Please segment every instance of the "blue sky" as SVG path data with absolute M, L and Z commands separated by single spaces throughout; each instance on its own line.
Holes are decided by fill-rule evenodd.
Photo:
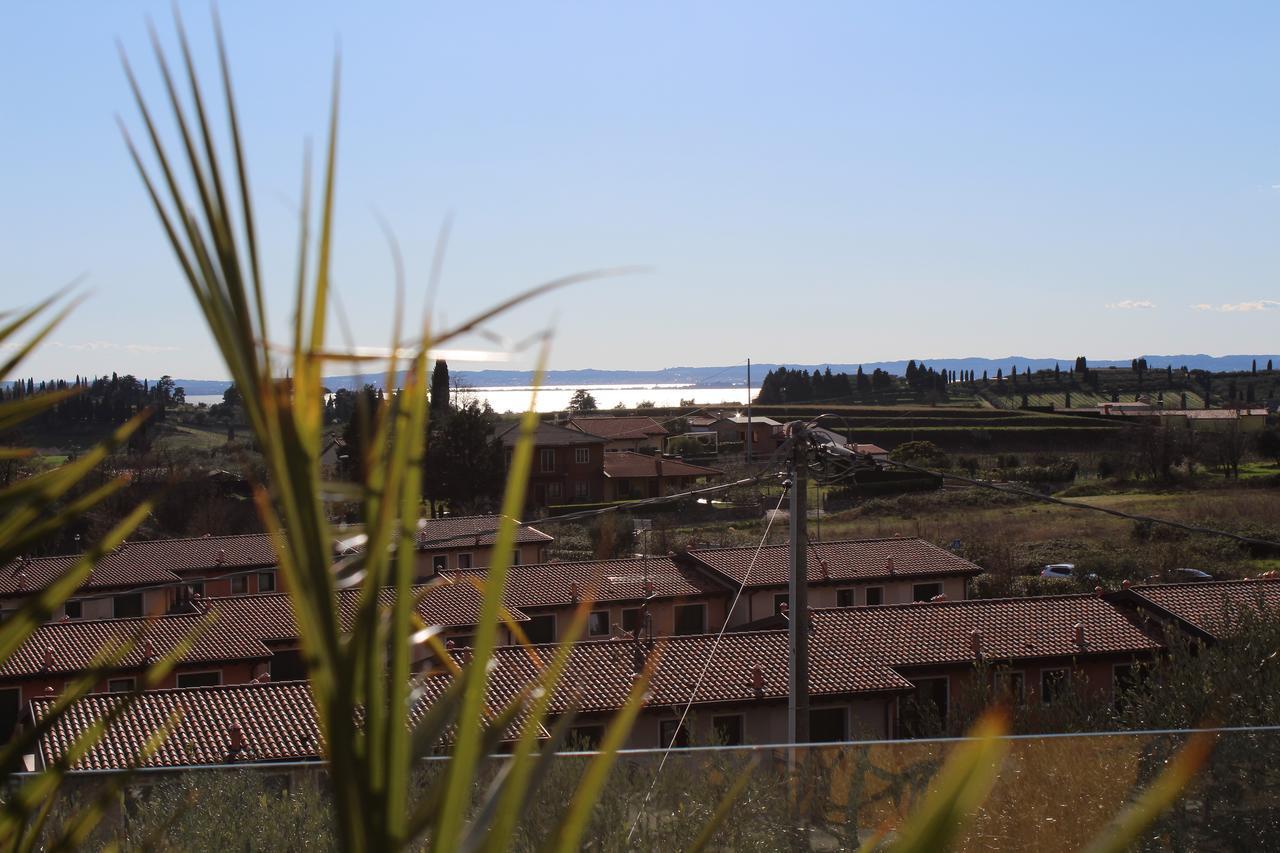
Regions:
M 494 4 L 224 2 L 221 7 L 238 88 L 277 324 L 287 324 L 302 139 L 323 135 L 334 44 L 341 41 L 343 71 L 335 277 L 355 344 L 385 344 L 394 311 L 390 259 L 376 216 L 389 220 L 404 249 L 414 303 L 425 281 L 436 231 L 448 212 L 456 216 L 439 307 L 452 321 L 540 280 L 597 267 L 645 263 L 652 273 L 567 290 L 494 324 L 512 340 L 554 322 L 553 367 L 635 368 L 762 361 L 805 363 L 984 355 L 1127 357 L 1144 352 L 1274 352 L 1280 348 L 1280 124 L 1279 6 L 1270 3 Z M 207 378 L 225 375 L 119 140 L 114 114 L 138 127 L 113 46 L 121 38 L 156 102 L 161 95 L 144 34 L 148 12 L 172 46 L 168 3 L 46 3 L 0 7 L 3 198 L 0 208 L 1 307 L 23 305 L 84 272 L 91 296 L 28 368 L 38 376 L 111 371 Z M 206 3 L 182 4 L 209 83 L 213 75 Z

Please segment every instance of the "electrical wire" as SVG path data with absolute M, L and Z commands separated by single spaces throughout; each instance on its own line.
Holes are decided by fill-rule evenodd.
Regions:
M 743 592 L 748 584 L 761 552 L 768 539 L 773 523 L 789 491 L 789 487 L 784 488 L 774 511 L 769 515 L 764 532 L 746 572 L 734 596 L 688 699 L 673 731 L 671 739 L 664 750 L 650 786 L 630 826 L 627 837 L 629 843 L 648 802 L 694 702 L 729 624 L 730 620 Z

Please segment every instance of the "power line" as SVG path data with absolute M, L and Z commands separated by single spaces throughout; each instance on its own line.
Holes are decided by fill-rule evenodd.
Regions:
M 764 532 L 754 554 L 751 562 L 735 594 L 700 672 L 673 732 L 671 739 L 664 750 L 650 786 L 633 820 L 627 836 L 629 843 L 670 754 L 705 678 L 720 643 L 728 627 L 729 622 L 756 565 L 760 554 L 769 536 L 773 523 L 789 490 L 784 488 L 777 505 L 768 518 Z

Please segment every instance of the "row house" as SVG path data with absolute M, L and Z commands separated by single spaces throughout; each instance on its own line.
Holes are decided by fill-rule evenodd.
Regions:
M 920 538 L 883 538 L 811 542 L 807 553 L 808 603 L 813 608 L 876 606 L 935 600 L 964 600 L 967 596 L 967 580 L 983 572 L 977 565 Z M 730 626 L 739 626 L 775 615 L 786 607 L 789 599 L 790 550 L 787 544 L 757 548 L 717 548 L 689 549 L 686 559 L 734 589 L 742 585 L 743 595 L 730 620 Z
M 502 517 L 495 515 L 475 516 L 449 516 L 420 520 L 417 533 L 418 579 L 424 580 L 444 570 L 487 567 L 493 563 L 492 551 Z M 548 546 L 554 542 L 554 538 L 542 531 L 516 521 L 515 545 L 510 562 L 515 565 L 546 562 Z
M 137 766 L 147 768 L 177 768 L 208 765 L 318 761 L 322 758 L 320 724 L 313 691 L 306 681 L 270 682 L 147 691 L 122 710 L 123 697 L 112 694 L 93 694 L 73 704 L 65 715 L 50 722 L 49 732 L 40 739 L 36 753 L 26 757 L 26 770 L 39 770 L 55 765 L 68 745 L 83 731 L 116 714 L 101 738 L 71 767 L 72 772 L 116 770 Z M 416 683 L 423 695 L 412 705 L 407 722 L 414 727 L 447 686 L 448 680 L 431 676 Z M 31 703 L 31 722 L 38 723 L 51 714 L 57 699 L 40 697 Z M 153 748 L 148 742 L 156 730 L 157 721 L 172 721 L 171 733 Z M 507 747 L 520 737 L 524 723 L 513 723 L 499 741 L 501 748 Z M 487 719 L 498 715 L 502 709 L 489 707 Z M 538 730 L 541 740 L 549 736 L 545 729 Z
M 937 715 L 945 720 L 951 701 L 977 677 L 988 678 L 1015 701 L 1051 704 L 1074 678 L 1102 696 L 1124 688 L 1136 666 L 1162 649 L 1161 632 L 1125 603 L 1099 596 L 1071 595 L 1037 598 L 955 602 L 943 601 L 878 607 L 815 609 L 810 638 L 810 741 L 823 742 L 902 737 L 915 734 L 922 706 L 932 702 Z M 595 746 L 640 672 L 648 669 L 652 675 L 646 703 L 628 737 L 627 748 L 691 745 L 704 738 L 727 744 L 778 744 L 786 741 L 789 669 L 787 630 L 768 629 L 672 637 L 654 643 L 642 638 L 588 640 L 573 644 L 561 682 L 551 697 L 548 723 L 575 709 L 572 738 L 577 745 Z M 485 702 L 500 709 L 539 680 L 552 648 L 511 646 L 496 649 Z M 287 738 L 278 730 L 245 731 L 227 733 L 212 749 L 185 757 L 189 763 L 222 763 L 228 742 L 247 758 L 276 755 L 270 744 Z M 151 713 L 124 732 L 108 731 L 107 739 L 126 738 L 97 748 L 98 761 L 121 763 L 137 753 L 136 748 L 166 717 Z M 45 762 L 54 761 L 94 715 L 76 706 L 65 730 L 41 738 L 40 750 Z M 202 736 L 216 738 L 244 713 L 223 703 L 222 726 L 209 725 Z M 684 728 L 678 724 L 687 703 L 693 710 Z M 38 719 L 47 701 L 33 702 L 32 713 Z M 467 663 L 468 650 L 458 651 L 458 663 Z M 102 697 L 90 697 L 85 703 L 104 703 Z
M 664 450 L 669 431 L 651 416 L 621 416 L 597 415 L 572 417 L 565 423 L 568 428 L 605 439 L 607 451 L 647 451 L 660 453 Z
M 534 447 L 525 504 L 528 509 L 539 509 L 560 504 L 601 502 L 604 494 L 604 462 L 607 439 L 540 421 L 533 436 Z M 508 469 L 521 433 L 517 423 L 500 432 L 498 436 L 504 446 L 506 462 Z
M 90 576 L 63 606 L 55 618 L 86 619 L 129 618 L 157 615 L 183 609 L 194 598 L 258 592 L 272 592 L 281 589 L 276 557 L 269 537 L 265 533 L 122 543 L 98 562 Z M 74 566 L 83 555 L 81 554 L 18 558 L 0 571 L 0 611 L 6 614 L 20 608 L 29 596 L 42 592 Z
M 603 464 L 604 480 L 604 500 L 619 501 L 660 497 L 692 490 L 722 476 L 723 472 L 717 469 L 688 463 L 676 458 L 668 458 L 659 454 L 651 455 L 626 451 L 606 453 Z
M 245 683 L 254 679 L 295 680 L 306 676 L 292 604 L 287 594 L 255 594 L 209 599 L 200 603 L 205 612 L 174 614 L 142 619 L 73 620 L 44 624 L 0 666 L 0 742 L 7 740 L 27 703 L 38 697 L 58 694 L 91 670 L 101 650 L 127 646 L 131 650 L 92 688 L 103 693 L 134 690 L 147 667 L 171 653 L 193 634 L 197 639 L 160 687 L 187 687 Z M 472 583 L 437 582 L 413 588 L 419 615 L 426 624 L 441 628 L 444 642 L 458 647 L 469 645 L 482 609 L 483 594 Z M 340 590 L 335 603 L 342 630 L 351 630 L 361 590 Z M 510 622 L 528 622 L 530 617 L 512 608 L 506 608 Z M 423 647 L 416 662 L 420 667 L 431 667 L 431 652 Z M 508 644 L 516 639 L 505 625 L 499 628 L 498 642 Z M 395 594 L 390 588 L 379 591 L 380 603 L 389 607 Z
M 650 636 L 659 637 L 702 634 L 722 627 L 731 590 L 694 568 L 665 557 L 566 562 L 511 567 L 504 590 L 504 600 L 508 607 L 526 614 L 530 621 L 521 624 L 529 641 L 535 644 L 561 642 L 579 605 L 586 600 L 592 602 L 585 630 L 586 638 L 597 639 L 621 636 Z M 457 582 L 471 582 L 482 589 L 487 579 L 487 571 L 449 572 Z

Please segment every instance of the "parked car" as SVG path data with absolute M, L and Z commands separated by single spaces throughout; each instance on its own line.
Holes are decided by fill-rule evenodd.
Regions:
M 1075 565 L 1071 563 L 1060 563 L 1045 565 L 1039 575 L 1045 578 L 1070 579 L 1075 575 Z
M 1185 568 L 1176 568 L 1170 571 L 1170 579 L 1175 582 L 1185 582 L 1189 583 L 1210 581 L 1214 580 L 1213 576 L 1201 570 L 1183 567 Z

